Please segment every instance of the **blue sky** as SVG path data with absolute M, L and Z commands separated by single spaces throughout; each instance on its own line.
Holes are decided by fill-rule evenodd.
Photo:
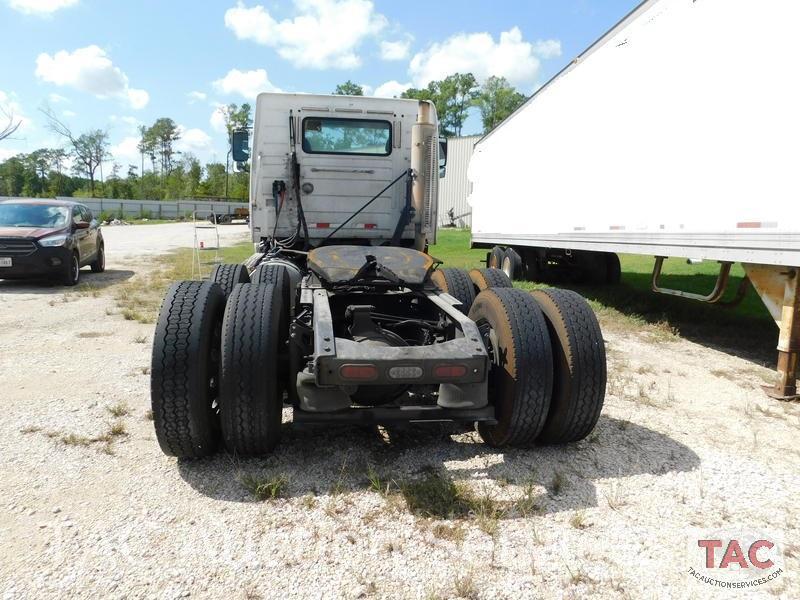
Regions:
M 136 163 L 136 126 L 171 116 L 185 131 L 180 150 L 193 153 L 204 161 L 225 159 L 226 143 L 215 109 L 220 103 L 253 101 L 257 91 L 278 90 L 329 94 L 338 83 L 351 79 L 378 95 L 393 95 L 409 84 L 422 85 L 456 71 L 472 71 L 481 79 L 492 74 L 503 75 L 528 95 L 638 4 L 638 0 L 495 0 L 491 2 L 351 0 L 141 1 L 95 0 L 0 0 L 0 105 L 24 120 L 14 138 L 0 142 L 0 159 L 60 142 L 48 131 L 39 109 L 48 106 L 76 131 L 97 128 L 109 130 L 115 160 L 126 168 L 128 163 Z M 473 115 L 464 133 L 476 133 L 481 123 Z

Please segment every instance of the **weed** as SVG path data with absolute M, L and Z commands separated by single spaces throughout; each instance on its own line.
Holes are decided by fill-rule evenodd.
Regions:
M 583 530 L 589 528 L 590 524 L 587 520 L 584 511 L 578 511 L 570 518 L 569 522 L 572 527 L 576 529 Z
M 123 421 L 118 421 L 110 425 L 108 434 L 113 437 L 126 436 L 129 434 Z
M 519 514 L 524 517 L 540 513 L 542 509 L 538 502 L 538 499 L 535 493 L 536 484 L 532 482 L 529 482 L 524 486 L 522 496 L 516 501 L 515 506 Z
M 301 505 L 305 508 L 309 510 L 315 509 L 318 503 L 316 498 L 313 493 L 306 493 L 301 499 Z
M 478 589 L 471 574 L 467 574 L 456 578 L 454 582 L 454 590 L 457 596 L 469 600 L 476 600 L 478 597 Z
M 465 538 L 465 532 L 463 527 L 458 523 L 451 525 L 443 523 L 438 523 L 432 526 L 432 532 L 435 537 L 444 540 L 458 543 L 463 542 Z
M 473 499 L 467 488 L 462 484 L 454 482 L 450 477 L 440 473 L 434 472 L 426 475 L 423 479 L 401 483 L 400 490 L 411 513 L 419 516 L 444 519 L 467 516 L 473 508 Z
M 107 407 L 108 412 L 113 416 L 117 418 L 127 416 L 130 412 L 126 404 L 119 402 L 111 406 Z
M 285 493 L 288 482 L 288 478 L 282 474 L 273 475 L 263 478 L 248 474 L 241 474 L 239 478 L 243 486 L 257 499 L 262 501 L 275 499 L 280 497 Z
M 146 410 L 146 411 L 144 416 L 145 420 L 153 421 L 154 419 L 153 411 L 150 409 Z
M 31 434 L 36 433 L 42 430 L 42 427 L 34 425 L 24 426 L 20 431 L 21 433 L 26 434 Z
M 81 435 L 72 433 L 61 435 L 59 439 L 63 444 L 71 446 L 88 446 L 92 444 L 95 440 L 86 436 Z
M 91 331 L 89 332 L 81 332 L 77 334 L 77 337 L 84 339 L 90 339 L 104 337 L 108 337 L 114 334 L 111 332 L 103 332 Z
M 145 344 L 148 340 L 147 336 L 141 335 L 136 337 L 135 337 L 133 341 L 138 344 Z
M 368 488 L 374 492 L 386 496 L 391 493 L 392 489 L 393 480 L 385 478 L 380 474 L 369 464 L 366 475 L 368 482 Z
M 141 366 L 140 369 L 141 373 L 144 375 L 150 374 L 151 369 L 150 366 Z

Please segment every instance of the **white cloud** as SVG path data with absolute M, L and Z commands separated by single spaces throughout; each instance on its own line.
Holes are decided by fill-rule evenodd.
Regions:
M 524 41 L 519 27 L 514 27 L 508 31 L 501 33 L 498 42 L 488 33 L 457 34 L 440 43 L 435 43 L 422 52 L 417 53 L 411 60 L 409 71 L 417 87 L 422 87 L 434 80 L 438 80 L 457 72 L 463 73 L 472 72 L 480 82 L 493 75 L 505 77 L 513 85 L 529 89 L 536 83 L 541 65 L 540 58 L 550 58 L 560 53 L 560 43 L 554 40 L 531 42 Z
M 350 69 L 360 66 L 361 62 L 357 49 L 364 40 L 377 34 L 387 25 L 387 18 L 375 11 L 373 2 L 366 0 L 294 0 L 296 14 L 293 18 L 277 21 L 261 4 L 248 8 L 240 1 L 235 8 L 228 9 L 225 14 L 225 25 L 240 39 L 253 41 L 260 44 L 276 48 L 279 55 L 296 66 L 321 69 L 332 68 Z
M 192 128 L 188 129 L 179 125 L 180 138 L 177 142 L 175 148 L 179 151 L 185 153 L 190 153 L 196 155 L 204 155 L 208 153 L 212 150 L 212 138 L 203 130 L 196 128 Z
M 140 164 L 140 153 L 138 147 L 140 141 L 140 137 L 131 136 L 123 138 L 118 144 L 110 146 L 110 151 L 113 161 L 124 165 L 131 164 Z
M 392 61 L 403 60 L 407 58 L 409 54 L 411 42 L 410 40 L 403 40 L 399 41 L 382 41 L 380 44 L 380 50 L 382 60 Z
M 0 127 L 5 127 L 9 116 L 13 118 L 14 122 L 20 121 L 20 127 L 15 133 L 13 137 L 18 138 L 23 130 L 30 129 L 32 122 L 29 118 L 25 116 L 24 112 L 16 94 L 12 92 L 8 94 L 0 89 Z
M 116 97 L 126 99 L 133 109 L 142 109 L 149 103 L 149 94 L 144 90 L 131 88 L 126 74 L 114 65 L 104 50 L 94 44 L 71 52 L 61 50 L 52 56 L 44 52 L 37 57 L 35 74 L 39 79 L 60 86 L 71 87 L 91 94 L 99 98 Z
M 412 87 L 413 87 L 411 82 L 405 83 L 401 83 L 395 80 L 391 80 L 384 83 L 376 88 L 374 92 L 374 96 L 386 98 L 391 98 L 400 97 L 403 92 Z
M 54 93 L 52 93 L 48 95 L 48 99 L 50 103 L 56 104 L 69 102 L 68 98 L 65 97 L 61 95 Z
M 60 9 L 70 7 L 78 3 L 78 0 L 9 0 L 9 6 L 13 9 L 26 14 L 31 14 L 39 16 L 46 16 L 51 14 Z
M 188 98 L 189 98 L 190 104 L 200 101 L 205 101 L 207 98 L 207 94 L 203 92 L 197 91 L 192 91 L 187 94 Z
M 262 92 L 277 92 L 281 90 L 275 86 L 269 81 L 267 73 L 264 69 L 260 69 L 248 71 L 241 71 L 237 69 L 233 69 L 228 72 L 226 76 L 213 82 L 212 84 L 215 90 L 219 93 L 228 95 L 233 94 L 238 94 L 251 101 L 254 101 L 257 95 Z
M 559 57 L 563 54 L 560 40 L 539 40 L 534 43 L 534 53 L 544 59 L 550 59 Z
M 214 109 L 210 117 L 209 122 L 213 130 L 225 134 L 227 131 L 224 116 L 222 110 L 226 106 L 222 104 L 216 104 Z
M 78 115 L 77 114 L 77 113 L 71 110 L 64 110 L 62 113 L 64 117 L 68 118 L 72 118 Z
M 2 146 L 0 149 L 0 162 L 4 161 L 23 152 L 23 151 L 19 150 L 15 150 Z

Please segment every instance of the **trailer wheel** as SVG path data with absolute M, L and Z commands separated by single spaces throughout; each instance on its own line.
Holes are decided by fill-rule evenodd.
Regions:
M 469 271 L 469 276 L 475 288 L 477 293 L 490 288 L 513 288 L 513 283 L 502 270 L 495 268 L 489 268 L 487 269 L 473 269 Z
M 218 407 L 217 403 L 220 327 L 225 300 L 223 291 L 218 285 L 207 281 L 181 281 L 171 285 L 163 302 L 154 334 L 151 369 L 151 402 L 155 429 L 158 442 L 164 454 L 185 458 L 207 456 L 217 450 L 219 439 Z
M 504 253 L 501 269 L 511 281 L 518 279 L 521 272 L 522 260 L 518 253 L 512 248 L 507 248 Z
M 596 424 L 603 406 L 606 382 L 606 358 L 603 338 L 596 316 L 584 298 L 574 291 L 555 289 L 535 290 L 531 293 L 545 315 L 552 345 L 554 360 L 554 379 L 553 394 L 547 420 L 537 442 L 543 444 L 565 444 L 583 439 L 592 431 Z
M 291 285 L 292 277 L 287 267 L 281 264 L 276 264 L 266 263 L 260 265 L 252 272 L 251 279 L 252 283 L 280 286 L 283 293 L 284 305 L 291 310 L 293 303 L 293 286 Z
M 553 386 L 553 359 L 551 343 L 546 321 L 538 304 L 529 293 L 516 289 L 496 288 L 480 292 L 468 316 L 478 325 L 491 360 L 489 379 L 490 402 L 495 406 L 497 424 L 478 423 L 478 432 L 486 443 L 495 447 L 533 445 L 547 418 Z
M 455 268 L 443 268 L 433 272 L 431 276 L 431 281 L 441 290 L 458 299 L 461 303 L 459 310 L 465 314 L 468 314 L 475 299 L 475 290 L 469 275 L 464 270 Z
M 500 269 L 502 266 L 503 259 L 505 256 L 505 252 L 502 248 L 498 246 L 494 246 L 488 256 L 487 267 L 492 268 Z
M 230 451 L 243 455 L 255 455 L 267 453 L 277 445 L 281 434 L 283 392 L 286 386 L 285 375 L 286 369 L 279 369 L 279 356 L 286 354 L 287 319 L 283 301 L 283 291 L 280 286 L 255 284 L 236 285 L 227 303 L 223 319 L 220 390 L 220 412 L 223 439 Z
M 607 283 L 613 285 L 619 284 L 621 281 L 621 264 L 618 255 L 614 253 L 607 253 L 605 254 L 607 269 Z
M 227 297 L 231 294 L 235 285 L 250 282 L 250 278 L 245 266 L 241 264 L 221 264 L 214 267 L 211 272 L 209 279 L 220 286 Z

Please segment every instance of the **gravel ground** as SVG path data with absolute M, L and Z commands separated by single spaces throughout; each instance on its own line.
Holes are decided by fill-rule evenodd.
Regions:
M 122 320 L 113 302 L 114 270 L 146 272 L 147 262 L 127 257 L 146 238 L 154 253 L 191 242 L 191 229 L 181 225 L 106 228 L 110 285 L 97 297 L 61 289 L 0 281 L 0 387 L 5 415 L 0 424 L 0 588 L 3 598 L 121 597 L 466 598 L 700 597 L 711 590 L 688 575 L 687 543 L 710 531 L 742 527 L 768 532 L 785 548 L 783 575 L 757 592 L 711 592 L 722 597 L 799 597 L 800 451 L 797 445 L 800 405 L 770 402 L 757 387 L 770 371 L 745 360 L 683 340 L 670 341 L 647 332 L 606 334 L 610 364 L 609 396 L 595 434 L 570 447 L 496 452 L 469 434 L 449 436 L 436 427 L 389 433 L 345 428 L 299 431 L 286 424 L 286 437 L 273 457 L 244 460 L 225 454 L 201 461 L 177 461 L 160 453 L 149 417 L 149 365 L 153 326 Z M 371 492 L 365 483 L 368 467 L 394 481 L 414 479 L 430 467 L 442 469 L 477 492 L 507 503 L 529 494 L 531 513 L 513 509 L 495 519 L 433 520 L 411 515 L 399 495 Z M 288 477 L 284 498 L 258 502 L 241 484 L 241 473 Z M 231 243 L 243 235 L 232 228 L 220 228 Z

